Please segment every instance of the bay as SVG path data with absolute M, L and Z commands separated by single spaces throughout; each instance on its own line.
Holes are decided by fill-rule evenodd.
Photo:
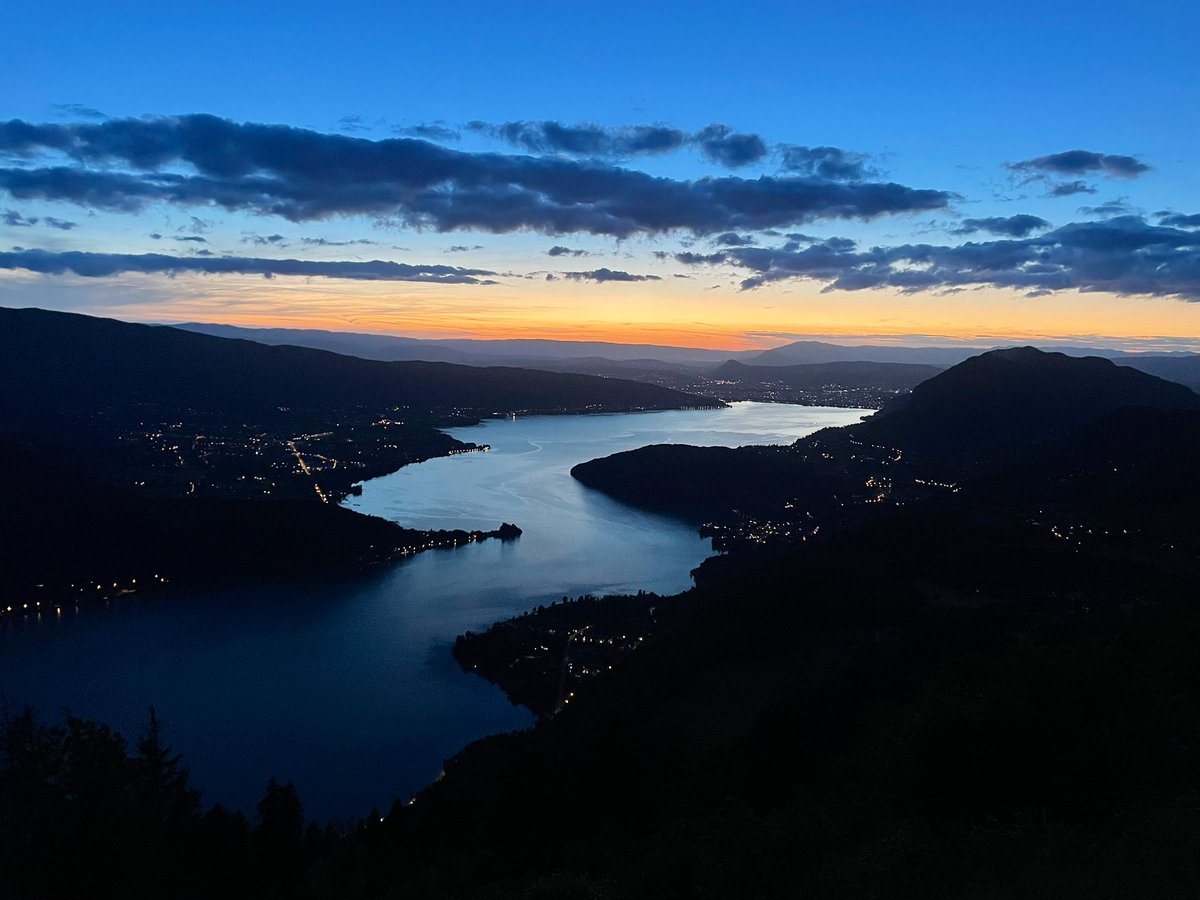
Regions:
M 398 563 L 301 582 L 123 600 L 70 612 L 11 619 L 0 629 L 0 692 L 10 711 L 30 704 L 49 720 L 63 711 L 108 722 L 132 740 L 144 725 L 148 706 L 154 703 L 169 742 L 183 754 L 206 804 L 217 802 L 252 813 L 269 777 L 294 781 L 311 818 L 351 820 L 413 793 L 437 775 L 444 760 L 476 737 L 531 725 L 531 714 L 510 704 L 499 690 L 459 670 L 448 652 L 455 636 L 563 596 L 644 590 L 671 594 L 691 586 L 690 571 L 712 552 L 690 525 L 622 505 L 571 480 L 568 470 L 578 462 L 655 442 L 721 446 L 788 442 L 823 427 L 850 424 L 869 411 L 740 402 L 725 410 L 500 419 L 449 431 L 460 440 L 491 445 L 491 451 L 431 460 L 367 482 L 347 506 L 415 528 L 494 528 L 506 520 L 524 529 L 520 539 L 424 553 Z

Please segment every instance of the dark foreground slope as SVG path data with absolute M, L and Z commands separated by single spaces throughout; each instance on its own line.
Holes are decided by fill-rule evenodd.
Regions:
M 551 699 L 569 667 L 575 694 L 530 731 L 485 739 L 447 762 L 444 776 L 415 799 L 342 834 L 304 831 L 299 806 L 270 791 L 257 832 L 214 815 L 154 828 L 128 810 L 127 791 L 104 792 L 92 781 L 71 792 L 33 763 L 57 759 L 51 738 L 0 777 L 1 800 L 49 797 L 50 806 L 0 801 L 0 855 L 15 881 L 77 892 L 92 871 L 117 872 L 131 894 L 152 884 L 160 895 L 227 896 L 236 889 L 275 896 L 493 898 L 1062 897 L 1195 896 L 1200 885 L 1200 592 L 1200 480 L 1191 477 L 1200 440 L 1200 414 L 1191 409 L 1099 409 L 1093 418 L 973 469 L 977 453 L 946 464 L 983 473 L 896 503 L 897 485 L 913 451 L 873 450 L 851 430 L 820 436 L 809 451 L 840 472 L 870 473 L 870 487 L 854 519 L 825 526 L 818 539 L 733 548 L 728 565 L 686 595 L 560 603 L 509 628 L 513 663 L 551 648 L 562 653 L 560 667 L 544 666 Z M 609 632 L 630 640 L 623 657 L 591 655 L 586 642 Z M 1041 389 L 1051 396 L 1075 374 L 1050 368 Z M 72 834 L 73 867 L 57 866 L 56 839 Z M 181 862 L 164 876 L 154 850 L 165 845 Z M 540 643 L 542 625 L 554 628 L 555 643 L 523 647 L 522 636 Z M 113 823 L 125 824 L 126 846 L 111 840 Z
M 680 599 L 645 598 L 647 608 L 674 607 L 618 667 L 582 682 L 571 702 L 532 733 L 485 741 L 464 753 L 408 814 L 413 830 L 442 853 L 467 853 L 478 868 L 457 870 L 459 890 L 509 880 L 515 892 L 568 885 L 582 896 L 1031 896 L 1185 895 L 1200 886 L 1200 816 L 1194 770 L 1200 751 L 1200 482 L 1188 475 L 1198 460 L 1200 417 L 1191 399 L 1142 381 L 1129 384 L 1105 367 L 1021 355 L 1033 368 L 985 385 L 994 396 L 1021 396 L 1040 375 L 1040 428 L 989 458 L 973 440 L 961 459 L 940 448 L 938 461 L 985 474 L 903 504 L 863 503 L 858 518 L 832 526 L 821 540 L 732 551 L 739 561 Z M 555 625 L 581 631 L 603 618 L 588 604 L 555 608 Z M 909 430 L 913 447 L 942 447 L 943 426 L 933 416 L 931 433 Z M 842 441 L 826 433 L 816 445 L 865 451 L 861 425 Z M 568 797 L 579 815 L 549 815 L 559 797 Z M 908 450 L 879 471 L 898 481 Z M 1012 407 L 1007 427 L 1021 429 L 1024 411 Z M 1074 429 L 1049 414 L 1058 405 Z M 1000 424 L 1000 409 L 988 412 L 989 428 Z M 536 635 L 537 612 L 522 627 Z

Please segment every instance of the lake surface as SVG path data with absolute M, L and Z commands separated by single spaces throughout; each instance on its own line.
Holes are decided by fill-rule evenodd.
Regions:
M 454 636 L 569 594 L 647 591 L 673 593 L 691 586 L 690 572 L 712 551 L 691 526 L 619 504 L 569 478 L 569 469 L 578 462 L 655 442 L 724 446 L 788 442 L 823 427 L 850 424 L 869 411 L 739 402 L 730 409 L 494 420 L 449 432 L 461 440 L 491 445 L 492 451 L 432 460 L 371 481 L 346 506 L 417 528 L 496 528 L 502 520 L 518 524 L 525 532 L 516 542 L 488 541 L 453 550 L 427 552 L 395 564 L 308 581 L 225 591 L 138 598 L 5 623 L 0 629 L 0 691 L 12 710 L 30 704 L 51 721 L 63 710 L 110 723 L 132 741 L 145 723 L 147 707 L 154 703 L 168 741 L 183 755 L 206 804 L 218 802 L 252 813 L 270 776 L 295 782 L 310 817 L 353 819 L 413 793 L 437 775 L 443 761 L 476 737 L 531 725 L 532 715 L 511 705 L 499 690 L 459 670 L 449 653 Z

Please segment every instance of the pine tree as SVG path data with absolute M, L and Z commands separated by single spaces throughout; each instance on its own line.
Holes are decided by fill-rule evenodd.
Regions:
M 181 755 L 171 753 L 171 748 L 163 743 L 155 708 L 150 705 L 148 724 L 137 744 L 137 756 L 133 759 L 136 802 L 142 815 L 158 825 L 177 824 L 193 819 L 199 804 L 199 793 L 188 788 L 189 772 L 180 764 Z

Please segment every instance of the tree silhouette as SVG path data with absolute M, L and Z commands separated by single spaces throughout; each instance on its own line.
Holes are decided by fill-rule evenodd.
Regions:
M 133 759 L 135 800 L 139 812 L 148 820 L 160 825 L 181 823 L 190 820 L 195 814 L 199 804 L 199 793 L 188 788 L 188 769 L 180 765 L 181 754 L 172 754 L 171 749 L 162 742 L 160 727 L 155 708 L 151 704 L 147 726 L 137 743 L 137 756 Z

